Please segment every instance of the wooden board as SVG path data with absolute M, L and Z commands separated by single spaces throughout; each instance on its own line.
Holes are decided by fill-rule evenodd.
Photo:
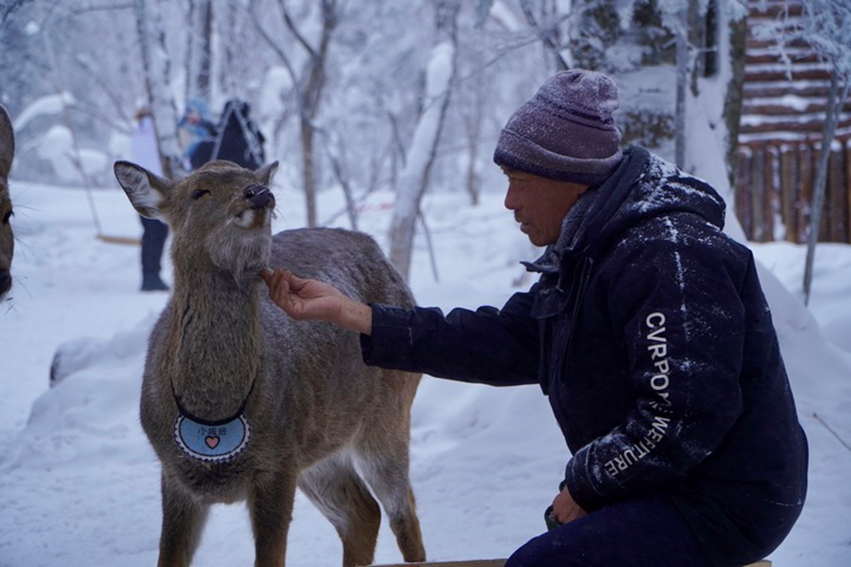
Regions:
M 410 563 L 383 565 L 380 566 L 376 565 L 372 567 L 503 567 L 508 559 L 492 559 L 490 560 L 477 560 L 461 561 L 439 562 Z
M 132 245 L 136 246 L 141 245 L 141 239 L 136 237 L 129 237 L 110 235 L 99 234 L 95 236 L 97 239 L 107 243 L 127 245 Z
M 379 566 L 377 565 L 372 567 L 503 567 L 508 559 L 492 559 L 490 560 L 478 560 L 462 561 L 440 562 L 410 563 L 385 565 Z M 743 567 L 771 567 L 771 561 L 763 560 Z

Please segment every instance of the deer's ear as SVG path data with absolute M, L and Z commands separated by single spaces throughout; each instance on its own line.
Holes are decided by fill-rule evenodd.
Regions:
M 277 171 L 279 163 L 277 160 L 258 169 L 254 172 L 256 176 L 260 179 L 262 185 L 266 186 L 270 186 L 274 177 L 274 176 Z
M 13 159 L 15 146 L 13 127 L 10 119 L 4 107 L 0 105 L 0 176 L 7 177 L 10 171 Z
M 114 165 L 114 171 L 116 178 L 132 204 L 139 214 L 147 218 L 165 220 L 160 208 L 170 187 L 170 183 L 166 180 L 133 163 L 125 161 L 117 161 Z

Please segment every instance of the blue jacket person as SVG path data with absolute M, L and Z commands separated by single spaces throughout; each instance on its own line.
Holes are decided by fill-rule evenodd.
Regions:
M 359 304 L 327 285 L 278 270 L 263 272 L 272 299 L 296 319 L 322 319 L 361 332 L 363 358 L 369 364 L 415 371 L 456 380 L 502 386 L 538 383 L 548 399 L 571 452 L 551 514 L 557 526 L 520 547 L 508 560 L 508 566 L 736 566 L 762 559 L 783 541 L 801 512 L 806 492 L 807 449 L 771 317 L 750 251 L 723 233 L 724 202 L 714 189 L 640 147 L 619 148 L 620 136 L 611 115 L 618 106 L 617 87 L 606 75 L 573 69 L 553 76 L 511 116 L 498 141 L 494 157 L 509 179 L 505 204 L 534 245 L 547 246 L 543 255 L 526 267 L 541 275 L 530 290 L 514 294 L 502 308 L 456 309 L 445 315 L 438 309 Z

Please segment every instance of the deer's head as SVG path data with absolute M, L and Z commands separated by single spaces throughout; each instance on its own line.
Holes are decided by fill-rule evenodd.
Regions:
M 279 162 L 275 162 L 252 172 L 231 162 L 221 161 L 210 162 L 178 182 L 171 182 L 133 163 L 120 161 L 114 164 L 115 175 L 135 209 L 143 216 L 162 220 L 170 226 L 173 234 L 172 253 L 176 274 L 182 270 L 220 270 L 230 273 L 239 284 L 257 279 L 256 275 L 266 264 L 270 253 L 271 239 L 271 220 L 275 204 L 275 197 L 268 188 Z
M 8 185 L 8 177 L 13 161 L 15 145 L 14 140 L 14 134 L 10 118 L 5 108 L 0 104 L 0 301 L 4 297 L 11 287 L 12 283 L 11 272 L 11 266 L 14 249 L 14 241 L 11 224 L 12 206 Z

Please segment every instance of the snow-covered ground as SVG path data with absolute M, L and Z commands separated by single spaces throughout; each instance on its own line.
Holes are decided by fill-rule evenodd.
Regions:
M 0 567 L 148 566 L 156 563 L 160 519 L 159 466 L 138 425 L 138 396 L 147 334 L 167 295 L 139 293 L 139 247 L 112 244 L 96 239 L 88 197 L 84 190 L 13 183 L 18 240 L 12 301 L 0 304 Z M 425 378 L 414 407 L 411 474 L 428 553 L 433 560 L 502 557 L 544 529 L 542 512 L 556 494 L 567 452 L 545 399 L 536 387 L 498 389 Z M 823 245 L 818 249 L 813 300 L 808 311 L 799 300 L 804 252 L 798 245 L 754 245 L 797 398 L 800 415 L 811 444 L 810 491 L 804 513 L 788 540 L 771 556 L 776 567 L 844 567 L 851 564 L 851 447 L 851 246 Z M 501 192 L 486 194 L 479 208 L 468 207 L 464 194 L 432 194 L 423 205 L 435 248 L 436 282 L 423 237 L 418 238 L 411 284 L 420 304 L 445 307 L 502 303 L 517 287 L 530 285 L 517 261 L 536 255 L 503 207 Z M 215 507 L 194 564 L 222 567 L 250 564 L 254 552 L 244 505 Z M 341 544 L 327 521 L 299 494 L 289 540 L 288 566 L 324 566 L 340 564 Z M 118 187 L 94 191 L 92 198 L 105 235 L 139 236 L 139 219 Z M 363 205 L 361 227 L 385 244 L 393 195 L 377 192 Z M 296 191 L 278 187 L 278 229 L 301 226 L 303 216 L 302 198 Z M 48 381 L 52 357 L 59 346 L 75 356 L 79 369 L 51 390 Z M 383 525 L 376 560 L 389 563 L 401 559 L 387 525 Z M 326 191 L 320 199 L 321 218 L 330 218 L 342 208 L 341 195 Z M 164 279 L 171 280 L 168 260 Z

